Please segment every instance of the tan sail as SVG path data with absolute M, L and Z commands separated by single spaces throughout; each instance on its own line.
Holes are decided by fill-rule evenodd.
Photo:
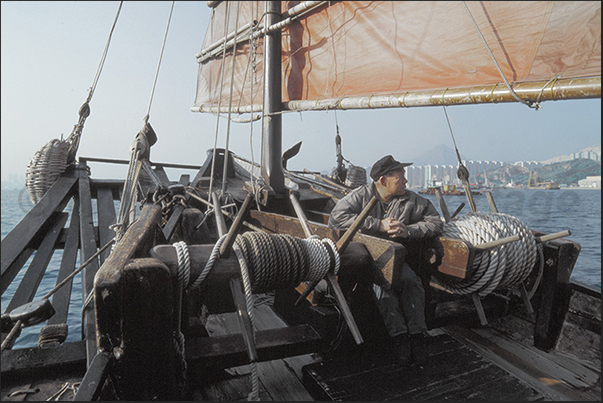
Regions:
M 271 29 L 282 28 L 282 97 L 284 108 L 292 110 L 402 107 L 468 103 L 538 101 L 553 99 L 600 98 L 601 48 L 601 3 L 592 1 L 572 2 L 549 1 L 487 2 L 342 1 L 338 2 L 304 2 L 289 11 L 293 14 L 304 5 L 310 10 Z M 216 6 L 200 55 L 197 95 L 193 111 L 214 112 L 219 101 L 224 112 L 231 105 L 234 112 L 260 111 L 262 103 L 262 70 L 263 2 L 221 2 Z M 236 49 L 235 72 L 232 77 L 232 44 L 239 43 Z M 223 61 L 223 39 L 226 35 L 229 41 Z M 290 2 L 283 2 L 282 9 L 285 13 Z M 255 54 L 250 54 L 252 40 L 255 44 Z M 238 11 L 238 32 L 234 29 Z M 231 87 L 233 92 L 232 104 L 230 98 Z M 225 15 L 229 17 L 225 28 Z

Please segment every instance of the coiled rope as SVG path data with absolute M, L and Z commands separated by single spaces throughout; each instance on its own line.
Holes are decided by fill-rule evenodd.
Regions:
M 452 293 L 466 295 L 475 293 L 482 298 L 497 289 L 508 289 L 518 286 L 526 280 L 534 267 L 538 256 L 538 249 L 535 237 L 526 225 L 513 216 L 501 213 L 470 212 L 444 225 L 443 236 L 451 238 L 463 239 L 474 245 L 478 245 L 511 236 L 516 234 L 520 236 L 520 240 L 485 250 L 476 250 L 470 277 L 462 280 L 452 280 L 436 279 L 437 283 Z M 541 272 L 543 262 L 541 257 Z
M 336 275 L 340 267 L 340 259 L 335 243 L 329 239 L 321 239 L 317 236 L 302 239 L 288 235 L 276 234 L 268 234 L 260 232 L 248 232 L 237 236 L 233 249 L 238 257 L 245 294 L 247 312 L 253 329 L 253 293 L 258 293 L 270 290 L 295 287 L 303 281 L 313 281 L 322 279 L 331 269 Z M 216 259 L 219 254 L 219 250 L 227 235 L 223 235 L 216 243 L 201 274 L 190 284 L 190 260 L 186 243 L 180 242 L 173 244 L 178 258 L 178 280 L 181 287 L 191 290 L 200 286 L 210 272 Z M 247 400 L 259 400 L 259 379 L 256 362 L 251 362 L 252 390 Z M 177 330 L 174 335 L 175 345 L 180 358 L 181 367 L 185 372 L 186 366 L 184 359 L 184 344 L 182 340 L 182 334 Z

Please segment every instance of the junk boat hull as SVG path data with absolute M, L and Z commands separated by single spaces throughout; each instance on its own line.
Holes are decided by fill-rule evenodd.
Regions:
M 531 300 L 534 314 L 531 318 L 519 293 L 487 296 L 478 307 L 471 298 L 451 294 L 431 286 L 429 325 L 431 338 L 429 363 L 424 367 L 402 367 L 391 359 L 388 338 L 368 289 L 359 281 L 344 285 L 350 309 L 365 343 L 357 346 L 327 288 L 316 289 L 300 304 L 295 305 L 304 286 L 267 292 L 257 296 L 255 343 L 258 355 L 261 400 L 311 400 L 464 399 L 475 397 L 486 400 L 511 397 L 515 400 L 596 400 L 600 389 L 600 291 L 569 280 L 581 246 L 563 238 L 544 243 L 546 270 Z M 178 309 L 174 251 L 171 242 L 182 237 L 203 242 L 190 247 L 194 273 L 200 271 L 215 244 L 215 222 L 204 235 L 193 229 L 202 218 L 199 214 L 205 196 L 202 185 L 188 195 L 186 209 L 175 209 L 164 218 L 160 206 L 146 204 L 125 239 L 107 258 L 101 255 L 97 274 L 83 273 L 94 282 L 95 318 L 92 327 L 84 325 L 84 340 L 75 342 L 48 341 L 37 347 L 2 351 L 2 400 L 49 398 L 66 384 L 79 386 L 77 398 L 98 399 L 126 398 L 131 400 L 203 398 L 209 400 L 234 400 L 245 398 L 251 387 L 248 350 L 235 308 L 241 293 L 233 291 L 229 280 L 240 276 L 233 256 L 216 266 L 201 313 L 195 309 L 194 295 L 183 300 L 181 326 L 186 342 L 186 374 L 183 378 L 173 341 L 174 313 Z M 64 261 L 78 252 L 85 258 L 84 238 L 73 233 L 99 234 L 90 247 L 95 253 L 111 234 L 103 234 L 102 226 L 114 220 L 115 212 L 112 201 L 119 196 L 120 182 L 91 180 L 84 165 L 63 174 L 38 206 L 56 212 L 40 219 L 36 206 L 3 241 L 3 267 L 10 276 L 26 255 L 46 253 L 45 245 L 63 250 Z M 357 232 L 341 260 L 348 269 L 376 263 L 387 276 L 393 276 L 395 263 L 405 256 L 404 246 Z M 243 220 L 247 229 L 304 237 L 303 225 L 296 216 L 252 210 Z M 308 220 L 314 234 L 337 241 L 341 235 L 325 225 L 326 214 L 310 209 L 314 221 Z M 74 195 L 79 201 L 68 224 L 64 214 L 57 214 Z M 303 198 L 311 205 L 329 205 L 330 196 Z M 67 302 L 56 297 L 52 305 L 65 316 Z M 95 199 L 99 218 L 92 219 L 91 205 Z M 185 176 L 178 182 L 166 182 L 166 186 L 187 185 Z M 479 310 L 483 310 L 488 326 L 481 324 Z M 442 266 L 436 276 L 450 276 Z M 3 325 L 3 341 L 11 327 Z M 13 299 L 25 298 L 19 289 Z M 167 225 L 180 215 L 176 225 Z
M 251 123 L 262 112 L 262 163 L 259 167 L 231 153 L 229 147 L 212 150 L 194 178 L 168 179 L 164 164 L 150 163 L 150 148 L 158 140 L 146 116 L 143 130 L 135 137 L 125 181 L 92 179 L 84 157 L 75 158 L 85 119 L 91 113 L 86 100 L 68 144 L 55 140 L 66 153 L 64 169 L 38 193 L 38 166 L 32 166 L 28 176 L 37 204 L 2 241 L 2 294 L 17 280 L 18 286 L 2 316 L 1 400 L 269 400 L 600 400 L 601 291 L 569 280 L 581 246 L 557 234 L 543 234 L 534 229 L 478 243 L 444 235 L 438 238 L 444 252 L 441 261 L 431 247 L 412 254 L 404 245 L 357 232 L 364 215 L 370 212 L 371 203 L 344 234 L 326 227 L 326 218 L 336 202 L 353 188 L 344 181 L 339 135 L 337 178 L 287 171 L 287 161 L 299 151 L 299 145 L 282 153 L 281 112 L 517 102 L 536 108 L 545 100 L 600 98 L 600 3 L 596 2 L 304 2 L 283 11 L 283 1 L 269 1 L 261 7 L 255 2 L 207 2 L 214 9 L 206 40 L 199 55 L 199 82 L 194 112 L 251 113 Z M 370 289 L 370 270 L 379 269 L 387 282 L 394 280 L 403 261 L 414 257 L 420 261 L 418 271 L 425 286 L 430 358 L 426 366 L 403 367 L 392 359 L 391 346 Z M 542 252 L 522 273 L 507 279 L 481 269 L 492 252 L 499 255 L 527 239 Z M 67 342 L 72 277 L 82 277 L 81 341 Z M 63 251 L 55 288 L 40 300 L 33 300 L 56 248 Z M 469 190 L 469 176 L 457 150 L 460 178 L 464 182 L 472 213 L 453 219 L 441 198 L 440 208 L 447 224 L 478 215 Z M 42 323 L 38 347 L 13 348 L 22 328 Z M 502 217 L 489 196 L 491 215 Z M 469 292 L 466 283 L 490 287 Z M 246 63 L 234 63 L 237 56 L 248 54 Z M 37 154 L 36 164 L 52 160 Z M 503 75 L 514 76 L 512 86 Z M 232 32 L 223 25 L 237 24 Z M 65 207 L 73 200 L 71 214 Z

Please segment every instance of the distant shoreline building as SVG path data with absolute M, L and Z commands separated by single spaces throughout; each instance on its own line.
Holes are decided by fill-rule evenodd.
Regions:
M 580 180 L 578 182 L 578 186 L 582 188 L 596 188 L 601 189 L 601 176 L 587 176 L 586 179 Z

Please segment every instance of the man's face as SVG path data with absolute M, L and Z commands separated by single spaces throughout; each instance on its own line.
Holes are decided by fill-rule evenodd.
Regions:
M 405 169 L 400 169 L 402 170 L 392 172 L 385 176 L 384 177 L 385 181 L 384 186 L 389 196 L 401 196 L 405 194 L 405 192 L 407 181 L 405 177 Z

